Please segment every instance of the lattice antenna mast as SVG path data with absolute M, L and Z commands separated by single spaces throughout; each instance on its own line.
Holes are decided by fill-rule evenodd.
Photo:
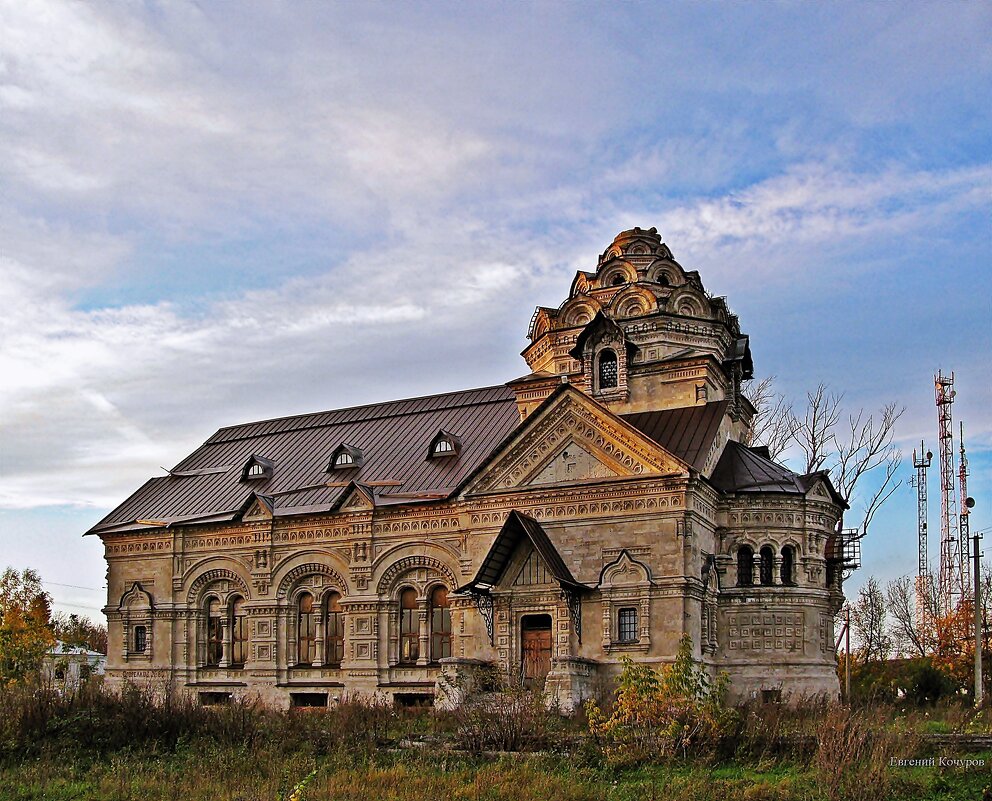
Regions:
M 918 496 L 918 571 L 916 583 L 916 600 L 919 620 L 928 618 L 929 604 L 932 582 L 928 556 L 928 513 L 927 470 L 930 466 L 933 454 L 926 450 L 922 440 L 919 458 L 914 448 L 913 463 L 916 473 L 911 483 L 916 485 Z
M 970 526 L 969 522 L 970 508 L 968 504 L 967 481 L 968 473 L 968 461 L 966 455 L 963 436 L 963 423 L 960 423 L 960 458 L 958 475 L 959 479 L 959 507 L 960 511 L 959 522 L 959 534 L 961 545 L 961 562 L 962 598 L 972 598 L 970 575 L 971 571 L 970 554 L 971 556 Z
M 958 535 L 958 520 L 954 481 L 955 475 L 954 462 L 951 405 L 956 394 L 953 388 L 954 376 L 946 377 L 939 372 L 935 377 L 935 396 L 938 413 L 939 433 L 939 458 L 941 489 L 941 545 L 939 583 L 938 588 L 942 615 L 953 613 L 961 597 L 962 586 L 961 555 L 961 545 Z

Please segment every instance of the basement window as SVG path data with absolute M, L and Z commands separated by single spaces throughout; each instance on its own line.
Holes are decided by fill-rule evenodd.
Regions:
M 290 694 L 291 707 L 296 708 L 326 708 L 328 705 L 328 697 L 327 693 L 308 692 L 296 692 Z

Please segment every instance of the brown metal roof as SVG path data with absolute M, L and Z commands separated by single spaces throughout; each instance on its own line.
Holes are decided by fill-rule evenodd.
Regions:
M 721 491 L 729 493 L 748 492 L 776 492 L 805 495 L 806 490 L 799 476 L 787 468 L 774 462 L 755 451 L 735 441 L 729 440 L 719 460 L 710 480 Z
M 719 430 L 720 425 L 729 404 L 726 399 L 699 406 L 621 415 L 623 419 L 668 451 L 690 465 L 698 471 L 702 472 L 707 454 Z
M 165 476 L 152 478 L 90 530 L 91 534 L 112 529 L 148 528 L 138 520 L 169 524 L 234 518 L 252 492 L 272 497 L 276 516 L 330 510 L 352 480 L 372 487 L 377 504 L 406 503 L 447 497 L 519 423 L 519 415 L 512 391 L 502 384 L 498 386 L 257 422 L 222 428 Z M 441 429 L 457 436 L 462 444 L 456 457 L 425 459 L 429 443 Z M 332 452 L 344 442 L 362 451 L 361 465 L 326 472 Z M 253 454 L 272 463 L 272 477 L 242 480 L 244 465 Z

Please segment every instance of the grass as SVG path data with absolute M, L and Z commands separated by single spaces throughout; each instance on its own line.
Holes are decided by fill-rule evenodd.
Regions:
M 825 797 L 814 770 L 802 765 L 784 762 L 761 765 L 721 764 L 708 767 L 688 764 L 652 765 L 617 771 L 594 765 L 579 765 L 564 757 L 505 758 L 490 760 L 475 757 L 403 752 L 362 756 L 334 754 L 317 757 L 288 755 L 280 751 L 225 747 L 208 749 L 186 748 L 170 754 L 119 754 L 107 760 L 63 760 L 53 753 L 0 769 L 0 798 L 16 801 L 273 801 L 316 768 L 317 773 L 302 797 L 308 801 L 420 801 L 442 799 L 457 801 L 730 801 L 816 801 Z M 988 767 L 974 770 L 899 769 L 888 794 L 877 798 L 943 801 L 980 799 L 990 780 Z M 992 765 L 992 752 L 977 756 Z
M 529 702 L 443 713 L 395 709 L 382 701 L 352 699 L 326 710 L 301 713 L 266 710 L 249 702 L 205 709 L 186 697 L 158 698 L 134 687 L 116 696 L 94 687 L 68 698 L 37 688 L 0 689 L 0 800 L 89 801 L 207 800 L 212 801 L 582 801 L 735 801 L 884 801 L 889 798 L 949 801 L 981 799 L 992 778 L 992 753 L 968 755 L 985 761 L 984 767 L 904 768 L 889 765 L 891 757 L 929 757 L 935 748 L 924 739 L 931 732 L 989 732 L 989 715 L 954 705 L 923 710 L 877 705 L 855 709 L 812 703 L 798 706 L 756 705 L 738 708 L 721 740 L 708 750 L 656 761 L 612 759 L 581 718 L 566 721 Z M 502 747 L 523 749 L 513 754 L 487 758 L 479 751 Z M 313 773 L 302 793 L 292 790 Z

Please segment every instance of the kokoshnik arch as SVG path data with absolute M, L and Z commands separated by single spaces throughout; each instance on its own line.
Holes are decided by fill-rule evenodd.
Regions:
M 656 665 L 671 661 L 684 633 L 707 670 L 728 672 L 733 696 L 838 694 L 832 615 L 843 602 L 838 523 L 846 505 L 823 472 L 800 476 L 739 442 L 755 411 L 740 389 L 753 373 L 749 342 L 724 300 L 707 294 L 697 272 L 683 270 L 654 229 L 620 232 L 591 272 L 579 271 L 562 305 L 535 310 L 523 355 L 531 372 L 504 385 L 232 426 L 218 431 L 165 476 L 152 478 L 88 532 L 102 537 L 108 564 L 109 681 L 168 682 L 199 693 L 204 703 L 250 694 L 276 705 L 321 705 L 346 693 L 385 693 L 401 700 L 426 700 L 471 664 L 490 663 L 544 691 L 565 710 L 576 707 L 600 678 L 616 674 L 622 656 Z

